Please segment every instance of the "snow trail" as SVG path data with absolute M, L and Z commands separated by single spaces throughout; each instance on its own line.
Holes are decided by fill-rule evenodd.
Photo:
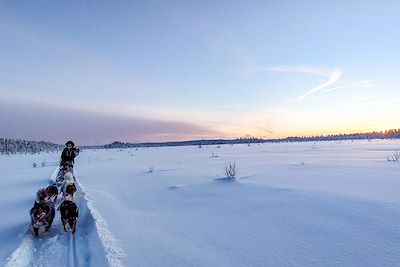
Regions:
M 77 266 L 79 266 L 79 262 L 77 254 L 76 242 L 75 235 L 68 235 L 69 246 L 68 261 L 68 266 L 72 267 Z
M 7 267 L 44 266 L 108 266 L 122 266 L 122 264 L 118 265 L 112 264 L 110 260 L 105 256 L 104 249 L 106 246 L 102 244 L 98 231 L 96 221 L 88 207 L 87 201 L 81 188 L 77 182 L 77 202 L 79 209 L 79 215 L 77 231 L 74 235 L 68 232 L 64 233 L 59 211 L 57 211 L 52 226 L 48 232 L 42 234 L 37 238 L 33 236 L 30 230 L 25 231 L 24 237 L 19 246 L 14 251 L 8 259 L 5 265 Z M 57 167 L 50 177 L 50 181 L 54 181 L 57 175 L 59 167 Z M 61 196 L 54 205 L 56 209 L 61 203 Z
M 86 203 L 86 206 L 90 213 L 94 221 L 97 231 L 98 236 L 105 252 L 106 256 L 109 266 L 114 267 L 123 267 L 122 260 L 125 256 L 125 253 L 121 247 L 119 246 L 117 241 L 111 233 L 106 222 L 101 214 L 94 206 L 93 202 L 87 198 L 85 194 L 81 197 L 83 197 Z M 82 186 L 77 182 L 79 188 L 83 191 Z
M 33 252 L 33 240 L 31 236 L 26 236 L 22 241 L 20 245 L 12 254 L 5 265 L 5 267 L 11 267 L 15 266 L 16 267 L 29 266 L 30 260 L 32 258 Z

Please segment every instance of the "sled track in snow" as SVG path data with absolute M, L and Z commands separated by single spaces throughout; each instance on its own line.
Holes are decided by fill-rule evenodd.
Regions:
M 116 267 L 123 266 L 121 260 L 124 254 L 111 234 L 107 227 L 107 225 L 100 214 L 86 197 L 78 181 L 76 182 L 78 190 L 76 197 L 80 213 L 78 221 L 78 227 L 77 231 L 74 235 L 64 232 L 59 212 L 57 211 L 53 224 L 48 233 L 45 233 L 36 239 L 28 229 L 24 234 L 21 242 L 8 259 L 5 266 L 7 267 L 38 266 L 67 266 L 71 267 L 82 266 L 111 266 Z M 54 180 L 58 172 L 58 167 L 49 178 Z M 57 200 L 55 207 L 57 208 L 61 200 Z

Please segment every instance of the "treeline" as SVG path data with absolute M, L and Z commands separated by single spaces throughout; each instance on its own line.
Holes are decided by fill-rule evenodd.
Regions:
M 330 141 L 353 140 L 361 140 L 384 139 L 393 139 L 400 138 L 400 129 L 391 129 L 393 130 L 381 131 L 377 131 L 366 133 L 339 134 L 333 135 L 306 136 L 296 137 L 290 137 L 278 139 L 245 138 L 229 139 L 196 140 L 186 141 L 164 142 L 133 143 L 114 142 L 110 144 L 100 146 L 96 146 L 96 148 L 128 148 L 151 147 L 180 146 L 193 146 L 212 145 L 235 144 L 269 143 L 290 142 L 303 142 Z
M 108 144 L 103 146 L 97 146 L 97 148 L 127 148 L 150 147 L 155 147 L 178 146 L 193 146 L 212 145 L 235 144 L 241 144 L 258 143 L 265 142 L 265 139 L 255 138 L 240 138 L 236 139 L 229 140 L 225 139 L 221 139 L 201 140 L 179 141 L 165 142 L 157 142 L 137 143 L 133 143 L 113 142 L 112 144 Z
M 316 141 L 329 141 L 352 140 L 361 140 L 384 139 L 396 139 L 400 138 L 400 129 L 390 129 L 392 130 L 381 131 L 377 131 L 366 133 L 339 134 L 333 135 L 326 135 L 314 136 L 306 137 L 308 136 L 296 137 L 289 137 L 281 139 L 275 139 L 265 140 L 268 142 L 293 142 Z
M 306 137 L 308 136 L 298 137 L 289 137 L 282 139 L 276 139 L 276 140 L 289 142 L 308 141 L 329 141 L 352 140 L 361 140 L 384 139 L 393 139 L 400 138 L 400 129 L 393 129 L 385 131 L 377 131 L 366 133 L 339 134 L 333 135 L 325 135 Z
M 106 145 L 90 146 L 81 146 L 81 148 L 98 148 L 102 149 L 117 148 L 130 148 L 153 147 L 180 146 L 199 146 L 208 145 L 241 144 L 264 143 L 295 142 L 305 142 L 330 141 L 353 140 L 391 139 L 400 139 L 400 129 L 391 129 L 393 130 L 381 131 L 377 131 L 366 133 L 338 134 L 334 135 L 307 136 L 295 137 L 290 137 L 278 139 L 272 139 L 250 138 L 247 137 L 234 139 L 222 139 L 200 140 L 165 142 L 128 143 L 120 142 L 115 142 Z M 62 150 L 63 146 L 49 142 L 41 141 L 30 141 L 18 139 L 12 139 L 0 138 L 0 154 L 5 154 L 28 153 L 33 154 L 43 152 L 50 152 Z
M 60 150 L 63 147 L 60 145 L 43 141 L 30 141 L 18 139 L 14 139 L 0 138 L 0 154 L 6 155 L 19 153 L 23 153 L 27 154 L 28 153 L 33 154 L 43 152 L 51 152 Z

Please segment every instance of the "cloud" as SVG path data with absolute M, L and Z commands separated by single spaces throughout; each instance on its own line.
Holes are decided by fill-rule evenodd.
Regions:
M 268 71 L 279 72 L 301 73 L 313 75 L 320 76 L 328 78 L 329 79 L 325 82 L 309 90 L 305 93 L 296 98 L 300 100 L 316 92 L 321 91 L 336 83 L 341 77 L 343 73 L 341 69 L 335 68 L 331 70 L 321 69 L 323 68 L 307 67 L 296 67 L 280 66 L 275 67 L 267 68 Z
M 334 84 L 339 80 L 343 73 L 340 69 L 335 69 L 333 70 L 325 75 L 323 75 L 329 79 L 325 82 L 311 89 L 302 95 L 297 98 L 299 99 L 303 99 L 311 94 L 322 90 Z
M 199 138 L 205 139 L 218 134 L 215 130 L 197 124 L 165 119 L 153 119 L 143 118 L 139 115 L 132 117 L 78 110 L 69 108 L 44 105 L 29 104 L 20 102 L 16 103 L 5 102 L 1 101 L 0 106 L 0 121 L 2 121 L 2 125 L 0 129 L 0 136 L 11 138 L 18 138 L 34 140 L 46 140 L 58 143 L 63 143 L 68 139 L 76 140 L 80 144 L 87 144 L 106 143 L 114 141 L 136 141 L 140 142 L 155 141 L 185 140 Z
M 341 85 L 334 87 L 328 88 L 323 92 L 328 92 L 333 91 L 339 89 L 356 86 L 364 87 L 368 87 L 373 86 L 373 81 L 371 80 L 364 80 L 360 81 L 352 82 L 345 83 Z
M 357 86 L 364 86 L 362 87 L 372 86 L 373 80 L 365 80 L 349 82 L 341 83 L 343 84 L 332 87 L 339 82 L 344 72 L 339 68 L 335 68 L 329 69 L 316 67 L 298 66 L 275 66 L 273 67 L 264 67 L 258 68 L 246 69 L 246 73 L 249 75 L 259 71 L 281 72 L 286 73 L 299 73 L 318 76 L 327 78 L 327 80 L 315 87 L 308 90 L 308 91 L 297 97 L 298 100 L 301 100 L 315 93 L 320 92 L 328 92 L 333 91 L 339 89 Z

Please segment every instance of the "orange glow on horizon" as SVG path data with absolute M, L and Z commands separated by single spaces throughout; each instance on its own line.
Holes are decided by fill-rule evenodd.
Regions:
M 375 126 L 367 127 L 357 127 L 337 129 L 330 129 L 308 130 L 294 130 L 292 131 L 265 133 L 257 131 L 251 132 L 242 131 L 241 133 L 237 134 L 230 134 L 225 136 L 228 138 L 251 137 L 269 139 L 278 139 L 283 138 L 290 137 L 313 136 L 327 135 L 350 134 L 360 133 L 379 132 L 383 132 L 389 130 L 395 129 L 399 129 L 400 125 L 393 125 L 392 127 L 388 126 L 384 127 L 373 127 Z

